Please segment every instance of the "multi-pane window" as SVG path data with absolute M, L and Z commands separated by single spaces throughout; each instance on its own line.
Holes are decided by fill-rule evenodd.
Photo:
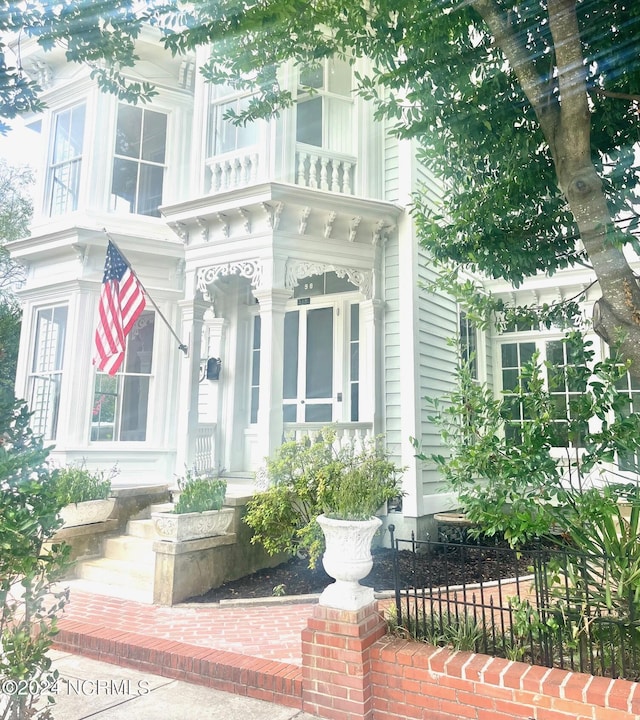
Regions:
M 477 330 L 464 311 L 459 314 L 459 342 L 461 359 L 465 367 L 467 368 L 473 379 L 478 379 L 478 364 L 477 351 L 478 347 L 477 336 Z
M 120 104 L 118 112 L 112 182 L 112 199 L 113 209 L 138 214 L 159 217 L 159 210 L 162 200 L 166 147 L 167 115 L 144 108 Z
M 54 120 L 52 153 L 48 176 L 49 208 L 49 215 L 57 215 L 77 210 L 80 178 L 85 120 L 85 104 L 78 105 L 56 114 Z
M 582 394 L 583 383 L 573 371 L 574 366 L 582 359 L 572 357 L 570 344 L 563 340 L 551 340 L 537 343 L 532 341 L 505 343 L 501 345 L 501 372 L 507 422 L 505 432 L 507 438 L 519 442 L 522 436 L 523 425 L 531 419 L 528 413 L 526 398 L 527 387 L 523 385 L 522 372 L 524 366 L 530 363 L 536 350 L 539 352 L 539 364 L 544 364 L 546 388 L 551 402 L 551 418 L 553 430 L 553 445 L 557 447 L 582 446 L 582 438 L 587 429 L 587 423 L 579 421 L 579 404 Z
M 251 358 L 251 375 L 250 398 L 250 422 L 253 424 L 257 423 L 259 404 L 260 366 L 261 319 L 259 315 L 254 317 Z
M 332 58 L 321 62 L 313 68 L 300 72 L 297 107 L 296 136 L 297 142 L 345 153 L 353 152 L 352 123 L 353 102 L 352 97 L 352 75 L 349 63 L 339 58 Z
M 616 382 L 616 386 L 620 394 L 626 397 L 627 401 L 621 411 L 621 414 L 626 417 L 633 413 L 640 413 L 640 380 L 631 376 L 628 372 Z M 636 473 L 640 473 L 640 453 L 637 452 L 633 453 L 619 454 L 618 463 L 620 470 Z
M 209 140 L 209 157 L 215 156 L 258 145 L 259 139 L 259 123 L 251 122 L 244 124 L 235 124 L 225 116 L 229 111 L 238 114 L 247 109 L 251 96 L 239 96 L 236 90 L 226 85 L 213 86 L 213 98 L 210 115 Z
M 145 310 L 139 317 L 127 338 L 127 348 L 122 370 L 113 377 L 100 372 L 96 373 L 91 422 L 91 441 L 146 441 L 149 398 L 153 356 L 154 327 L 155 313 Z
M 28 386 L 29 407 L 32 413 L 31 424 L 34 433 L 41 435 L 46 439 L 52 440 L 56 438 L 64 354 L 64 350 L 67 320 L 67 306 L 57 306 L 37 310 L 35 322 L 35 340 Z

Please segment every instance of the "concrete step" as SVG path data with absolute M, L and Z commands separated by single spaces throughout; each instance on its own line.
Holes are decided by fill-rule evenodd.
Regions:
M 141 510 L 135 515 L 131 517 L 131 520 L 137 520 L 148 519 L 151 517 L 151 513 L 154 512 L 169 511 L 173 509 L 173 504 L 169 502 L 162 503 L 152 504 L 146 507 Z
M 154 568 L 151 564 L 140 566 L 136 564 L 105 558 L 80 562 L 76 568 L 76 577 L 111 586 L 126 586 L 140 590 L 147 589 L 152 589 Z
M 127 535 L 107 538 L 103 543 L 103 557 L 110 559 L 123 561 L 128 563 L 141 564 L 149 564 L 153 565 L 155 561 L 155 554 L 153 550 L 151 539 Z
M 94 595 L 100 595 L 149 604 L 153 604 L 153 590 L 150 585 L 140 588 L 129 585 L 115 585 L 93 581 L 82 578 L 76 578 L 56 584 L 55 589 L 69 588 L 71 593 L 70 597 L 73 602 L 74 590 L 80 591 Z
M 137 520 L 130 520 L 127 524 L 127 535 L 138 538 L 143 538 L 149 540 L 157 539 L 154 527 L 154 522 L 150 519 L 139 519 Z

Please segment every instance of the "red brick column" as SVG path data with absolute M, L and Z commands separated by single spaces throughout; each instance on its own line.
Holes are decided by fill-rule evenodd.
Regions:
M 371 646 L 387 632 L 387 625 L 378 609 L 376 602 L 355 611 L 346 611 L 320 605 L 316 606 L 306 628 L 302 633 L 303 693 L 303 711 L 331 720 L 373 720 L 373 696 L 371 680 Z

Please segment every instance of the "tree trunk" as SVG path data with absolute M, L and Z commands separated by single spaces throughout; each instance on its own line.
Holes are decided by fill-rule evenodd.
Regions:
M 503 11 L 491 0 L 473 0 L 472 4 L 483 19 L 511 66 L 537 117 L 553 158 L 559 187 L 566 198 L 579 230 L 581 240 L 600 285 L 602 297 L 596 304 L 593 318 L 595 332 L 609 344 L 617 344 L 623 357 L 631 361 L 630 373 L 640 378 L 640 288 L 620 246 L 615 244 L 616 230 L 602 187 L 602 182 L 591 159 L 592 152 L 590 139 L 591 121 L 583 53 L 575 7 L 575 0 L 547 0 L 549 25 L 553 39 L 557 71 L 558 93 L 539 76 L 525 47 L 514 32 Z

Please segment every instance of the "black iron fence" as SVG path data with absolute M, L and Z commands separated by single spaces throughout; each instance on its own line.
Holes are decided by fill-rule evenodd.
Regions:
M 453 542 L 396 539 L 390 527 L 394 558 L 395 582 L 395 624 L 402 631 L 436 645 L 451 645 L 457 648 L 548 666 L 606 676 L 640 680 L 640 579 L 624 558 L 584 555 L 567 548 L 549 547 L 537 542 L 522 552 L 507 547 Z

